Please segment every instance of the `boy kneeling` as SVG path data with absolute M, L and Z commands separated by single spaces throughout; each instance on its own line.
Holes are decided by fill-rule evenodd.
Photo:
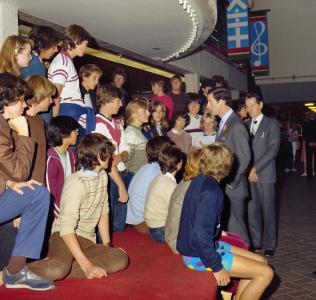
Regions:
M 108 247 L 110 243 L 109 226 L 109 210 L 107 190 L 108 177 L 105 171 L 108 166 L 108 162 L 114 150 L 112 143 L 101 134 L 94 133 L 86 136 L 80 141 L 77 150 L 78 159 L 76 165 L 77 172 L 67 177 L 62 194 L 61 199 L 59 216 L 54 222 L 52 231 L 52 235 L 49 242 L 49 258 L 29 264 L 29 268 L 42 276 L 51 280 L 58 280 L 66 277 L 85 278 L 101 278 L 109 273 L 113 273 L 125 269 L 128 263 L 128 257 L 125 252 L 120 249 Z M 96 236 L 95 232 L 97 225 L 103 244 L 96 244 Z

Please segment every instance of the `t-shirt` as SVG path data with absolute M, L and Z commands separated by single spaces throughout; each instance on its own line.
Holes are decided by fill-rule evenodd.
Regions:
M 175 94 L 171 92 L 169 92 L 168 95 L 173 99 L 174 107 L 174 112 L 183 112 L 186 110 L 186 106 L 189 99 L 188 95 L 185 93 Z
M 190 119 L 190 123 L 184 128 L 186 132 L 190 134 L 192 138 L 192 146 L 197 147 L 201 146 L 197 144 L 197 139 L 203 136 L 204 135 L 202 129 L 200 128 L 200 124 L 202 116 L 200 115 L 199 114 L 196 118 L 189 115 Z
M 60 115 L 67 115 L 73 117 L 73 113 L 71 110 L 73 105 L 77 105 L 81 107 L 81 108 L 85 108 L 86 106 L 82 98 L 79 85 L 79 80 L 77 72 L 71 58 L 67 52 L 61 52 L 55 57 L 50 66 L 48 72 L 48 79 L 55 84 L 60 84 L 64 86 L 60 95 Z M 86 120 L 87 114 L 83 113 L 77 118 L 75 118 L 83 128 L 86 128 Z
M 56 149 L 58 148 L 54 148 L 60 159 L 64 172 L 64 179 L 72 173 L 72 170 L 69 155 L 67 150 L 65 153 L 61 153 Z

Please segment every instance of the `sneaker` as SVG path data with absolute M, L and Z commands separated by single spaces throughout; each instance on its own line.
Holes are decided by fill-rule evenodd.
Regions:
M 292 172 L 296 172 L 298 170 L 294 168 L 291 169 Z
M 51 281 L 38 276 L 34 273 L 32 272 L 25 266 L 23 269 L 16 274 L 12 275 L 6 270 L 5 271 L 5 284 L 6 288 L 23 288 L 40 291 L 51 290 L 55 288 L 55 284 Z
M 307 176 L 307 173 L 305 172 L 300 176 L 305 177 Z
M 288 173 L 291 171 L 289 168 L 284 169 L 285 172 Z

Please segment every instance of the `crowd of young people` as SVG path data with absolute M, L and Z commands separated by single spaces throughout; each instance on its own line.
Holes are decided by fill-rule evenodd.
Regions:
M 127 77 L 122 68 L 113 73 L 111 84 L 97 85 L 104 71 L 92 63 L 81 67 L 78 75 L 73 60 L 76 56 L 83 56 L 90 39 L 89 33 L 82 26 L 70 25 L 61 35 L 48 27 L 35 27 L 29 38 L 11 36 L 4 42 L 0 54 L 0 239 L 7 240 L 0 245 L 2 275 L 6 288 L 29 288 L 35 290 L 49 290 L 54 288 L 54 281 L 70 277 L 81 278 L 101 278 L 110 273 L 124 270 L 128 264 L 128 253 L 112 246 L 111 232 L 124 230 L 127 225 L 142 233 L 150 235 L 154 241 L 168 244 L 174 253 L 181 254 L 185 265 L 193 269 L 213 272 L 219 286 L 226 286 L 232 277 L 242 278 L 235 299 L 259 299 L 274 276 L 264 257 L 217 240 L 225 233 L 220 229 L 225 196 L 219 183 L 229 176 L 239 158 L 232 146 L 214 140 L 227 129 L 220 125 L 217 133 L 216 115 L 221 116 L 221 109 L 216 110 L 211 101 L 226 102 L 229 92 L 226 80 L 216 75 L 211 82 L 202 86 L 203 95 L 183 93 L 182 79 L 177 75 L 171 78 L 171 93 L 165 93 L 163 80 L 151 82 L 154 96 L 150 99 L 139 96 L 129 100 L 123 85 Z M 57 50 L 59 44 L 60 50 L 50 64 L 46 75 L 44 60 L 51 59 Z

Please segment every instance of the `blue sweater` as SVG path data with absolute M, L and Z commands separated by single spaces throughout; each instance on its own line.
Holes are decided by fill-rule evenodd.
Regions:
M 223 193 L 218 183 L 214 178 L 203 175 L 200 175 L 193 179 L 186 193 L 181 213 L 178 237 L 177 240 L 177 249 L 181 255 L 195 257 L 199 257 L 204 265 L 211 268 L 213 272 L 219 272 L 223 267 L 221 263 L 221 256 L 215 251 L 218 247 L 218 243 L 216 239 L 218 237 L 220 229 L 220 219 L 224 204 Z

